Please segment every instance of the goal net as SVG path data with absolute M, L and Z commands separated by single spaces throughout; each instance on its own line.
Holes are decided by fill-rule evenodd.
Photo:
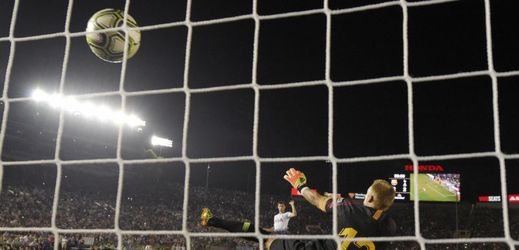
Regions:
M 267 249 L 267 239 L 330 240 L 346 248 L 336 206 L 330 214 L 320 213 L 282 178 L 290 167 L 305 172 L 310 188 L 331 194 L 335 203 L 341 196 L 361 204 L 372 181 L 381 178 L 391 183 L 397 192 L 395 203 L 388 213 L 396 222 L 396 236 L 367 237 L 348 246 L 362 248 L 362 242 L 384 243 L 388 249 L 515 249 L 519 244 L 519 186 L 514 180 L 519 176 L 518 87 L 519 66 L 517 62 L 516 3 L 502 0 L 354 1 L 286 1 L 264 0 L 214 2 L 197 0 L 173 1 L 45 1 L 5 0 L 0 2 L 0 74 L 3 80 L 0 144 L 0 248 L 71 249 Z M 85 25 L 92 14 L 105 8 L 123 9 L 126 22 L 130 13 L 138 24 L 142 39 L 139 51 L 131 58 L 115 64 L 102 61 L 91 52 L 85 39 Z M 200 225 L 201 210 L 207 206 L 220 219 L 253 224 L 253 232 L 232 232 Z M 288 233 L 275 235 L 260 233 L 273 225 L 280 201 L 293 213 L 290 201 L 294 200 L 298 215 L 290 220 Z M 127 36 L 132 28 L 124 24 L 117 28 Z

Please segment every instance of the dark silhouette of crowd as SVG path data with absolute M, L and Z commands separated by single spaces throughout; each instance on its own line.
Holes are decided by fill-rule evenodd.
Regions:
M 500 204 L 462 203 L 420 203 L 420 222 L 421 236 L 429 239 L 484 237 L 504 237 L 502 210 Z M 130 188 L 123 192 L 119 225 L 122 230 L 182 230 L 183 204 L 183 185 L 174 184 L 168 189 L 158 190 L 155 196 Z M 37 186 L 4 184 L 0 197 L 0 227 L 50 227 L 51 223 L 54 189 Z M 189 190 L 189 202 L 187 224 L 189 232 L 223 232 L 219 229 L 199 226 L 200 211 L 202 207 L 210 207 L 215 215 L 223 219 L 239 221 L 248 220 L 253 222 L 255 213 L 255 193 L 197 186 L 191 186 Z M 115 197 L 112 193 L 60 190 L 56 224 L 60 228 L 114 228 Z M 299 216 L 290 221 L 289 234 L 328 234 L 332 232 L 332 218 L 330 214 L 324 214 L 300 198 L 295 197 Z M 54 234 L 47 232 L 2 232 L 0 240 L 0 249 L 54 249 Z M 122 244 L 125 249 L 164 249 L 185 250 L 185 240 L 182 235 L 123 235 Z M 117 247 L 117 236 L 113 234 L 59 234 L 58 245 L 63 249 L 113 249 Z M 239 237 L 200 237 L 196 236 L 191 238 L 192 249 L 207 249 L 207 246 L 218 246 L 222 249 L 236 249 L 245 250 L 258 249 L 258 244 Z M 398 236 L 411 236 L 415 234 L 414 211 L 413 203 L 397 202 L 389 212 L 398 225 Z M 291 198 L 262 193 L 260 203 L 260 227 L 272 227 L 273 217 L 277 212 L 276 201 Z M 427 249 L 508 249 L 503 243 L 479 243 L 477 244 L 443 244 L 427 245 Z M 509 206 L 510 231 L 513 237 L 519 240 L 519 207 Z M 391 242 L 388 249 L 419 249 L 417 242 Z
M 51 213 L 48 212 L 52 210 L 53 196 L 49 189 L 42 189 L 34 187 L 20 186 L 4 186 L 0 195 L 0 225 L 6 227 L 34 227 L 51 226 Z
M 174 190 L 178 190 L 174 192 L 167 192 L 161 189 L 156 190 L 155 194 L 151 196 L 146 193 L 143 193 L 136 190 L 125 191 L 126 194 L 121 202 L 120 228 L 126 230 L 182 230 L 183 202 L 183 187 L 179 185 L 175 185 Z
M 53 249 L 54 243 L 54 234 L 47 232 L 2 232 L 0 235 L 0 249 L 5 250 L 29 249 L 48 250 Z

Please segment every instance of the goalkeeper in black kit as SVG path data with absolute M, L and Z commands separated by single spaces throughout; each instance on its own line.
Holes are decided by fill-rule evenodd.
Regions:
M 356 241 L 354 238 L 391 236 L 395 234 L 396 228 L 396 224 L 385 212 L 392 206 L 395 195 L 395 191 L 392 185 L 384 180 L 375 180 L 372 185 L 368 188 L 367 193 L 362 205 L 352 203 L 352 201 L 341 197 L 337 199 L 336 203 L 339 235 L 346 239 L 342 241 L 340 249 L 344 250 L 359 249 L 384 249 L 384 242 L 362 241 L 363 240 Z M 308 202 L 324 212 L 332 213 L 333 208 L 333 198 L 329 195 L 322 195 L 308 188 L 306 176 L 299 171 L 292 168 L 287 171 L 284 177 L 293 187 L 297 189 Z M 303 240 L 281 239 L 276 239 L 266 244 L 269 250 L 337 250 L 336 242 L 332 240 Z

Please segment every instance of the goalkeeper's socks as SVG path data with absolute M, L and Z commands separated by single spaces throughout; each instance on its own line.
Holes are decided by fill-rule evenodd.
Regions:
M 210 226 L 217 227 L 223 229 L 224 229 L 230 232 L 254 232 L 255 230 L 255 226 L 253 223 L 245 221 L 246 222 L 241 222 L 229 221 L 221 219 L 214 217 L 212 217 L 208 222 L 209 227 Z M 249 241 L 258 242 L 258 239 L 254 237 L 241 237 L 244 239 Z M 271 233 L 264 230 L 265 229 L 260 228 L 260 232 L 263 234 L 269 234 Z
M 226 230 L 230 232 L 254 232 L 255 228 L 254 224 L 253 224 L 249 222 L 239 222 L 223 220 L 215 217 L 214 217 L 210 219 L 209 218 L 208 225 L 211 226 L 221 228 Z

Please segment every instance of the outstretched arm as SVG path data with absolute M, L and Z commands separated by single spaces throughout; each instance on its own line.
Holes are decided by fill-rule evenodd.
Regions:
M 291 211 L 292 209 L 291 213 L 290 218 L 296 217 L 297 215 L 297 211 L 295 205 L 295 203 L 292 199 L 289 203 L 291 206 Z
M 324 212 L 326 212 L 326 205 L 328 201 L 331 197 L 321 195 L 316 191 L 311 190 L 306 183 L 306 176 L 300 171 L 299 171 L 292 168 L 285 172 L 287 173 L 283 178 L 288 181 L 294 188 L 296 188 L 307 201 Z
M 301 190 L 301 193 L 306 200 L 310 203 L 324 212 L 326 212 L 326 206 L 327 202 L 332 198 L 330 197 L 321 195 L 316 191 L 312 190 L 308 188 L 304 188 L 306 189 Z

